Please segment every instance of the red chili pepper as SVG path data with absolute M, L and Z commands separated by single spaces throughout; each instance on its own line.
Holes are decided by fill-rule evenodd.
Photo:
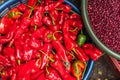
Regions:
M 88 61 L 89 58 L 88 57 L 85 53 L 82 48 L 78 47 L 77 47 L 74 49 L 72 50 L 74 51 L 76 56 L 80 61 L 84 62 Z
M 61 4 L 61 5 L 57 7 L 59 9 L 65 12 L 69 13 L 71 10 L 72 9 L 70 5 L 66 4 Z
M 67 50 L 70 51 L 74 48 L 77 47 L 78 47 L 78 46 L 75 41 L 74 42 L 71 38 L 70 39 L 68 34 L 68 37 L 66 33 L 66 36 L 64 33 L 64 42 Z
M 2 50 L 3 49 L 3 45 L 1 43 L 0 46 L 0 54 Z
M 28 3 L 26 3 L 30 6 L 35 6 L 37 4 L 38 0 L 28 0 Z
M 61 4 L 62 4 L 63 0 L 58 0 L 60 1 L 54 2 L 44 7 L 45 11 L 49 11 L 53 10 Z
M 55 31 L 53 34 L 53 40 L 63 41 L 61 40 L 63 40 L 63 36 L 62 31 Z
M 32 59 L 33 51 L 34 50 L 30 48 L 29 44 L 25 43 L 27 44 L 25 44 L 21 47 L 23 47 L 23 59 L 24 61 L 28 61 Z
M 42 20 L 45 25 L 48 26 L 52 26 L 53 24 L 52 23 L 52 19 L 49 17 L 48 16 L 44 16 Z
M 47 27 L 43 26 L 33 32 L 32 36 L 36 38 L 37 39 L 43 39 L 43 35 L 45 34 L 46 28 Z
M 39 76 L 43 73 L 44 73 L 44 72 L 43 68 L 42 70 L 39 70 L 31 75 L 30 79 L 33 80 L 37 80 Z
M 78 32 L 82 27 L 82 25 L 80 21 L 72 20 L 68 20 L 64 22 L 63 31 L 63 32 L 68 34 L 69 31 L 71 26 L 76 28 L 77 26 Z
M 15 49 L 7 46 L 7 48 L 6 46 L 3 50 L 4 56 L 5 56 L 9 59 L 10 59 L 11 64 L 14 66 L 16 66 L 16 62 L 15 53 Z
M 35 13 L 32 19 L 31 24 L 32 26 L 36 26 L 35 25 L 39 27 L 42 26 L 43 22 L 42 24 L 42 17 L 44 13 L 44 10 L 42 6 L 39 7 L 39 8 Z
M 82 21 L 82 19 L 80 15 L 76 13 L 72 13 L 70 17 L 70 19 L 81 21 Z
M 22 18 L 26 18 L 24 17 L 29 18 L 30 18 L 32 13 L 34 9 L 32 8 L 29 9 L 29 8 L 25 10 L 23 16 L 22 14 Z
M 53 0 L 45 0 L 45 5 L 48 5 L 54 2 Z
M 43 41 L 46 42 L 51 42 L 53 39 L 53 31 L 52 30 L 46 29 L 46 30 L 43 35 Z
M 24 4 L 22 3 L 17 6 L 17 7 L 21 12 L 25 12 L 25 11 L 27 8 L 28 7 Z
M 11 31 L 9 32 L 4 36 L 0 36 L 0 44 L 3 44 L 9 42 L 13 37 L 14 33 L 15 32 Z
M 66 53 L 66 49 L 65 48 L 59 40 L 55 40 L 51 42 L 53 43 L 52 44 L 57 53 L 60 58 L 60 61 L 61 59 L 64 63 L 64 64 L 69 71 L 70 67 L 70 63 L 67 57 Z
M 55 25 L 50 25 L 49 28 L 53 31 L 59 31 L 61 27 L 61 25 L 57 24 Z
M 102 52 L 102 51 L 98 49 L 94 46 L 92 44 L 86 43 L 85 45 L 84 43 L 82 47 L 84 51 L 87 55 L 89 55 L 92 60 L 96 60 L 101 56 Z
M 64 23 L 65 19 L 65 15 L 62 11 L 60 14 L 59 12 L 58 22 L 57 20 L 58 24 L 62 25 Z
M 20 61 L 24 59 L 22 59 L 24 54 L 23 53 L 22 46 L 19 42 L 15 41 L 14 46 L 15 46 L 15 50 L 16 54 L 15 54 L 18 64 L 20 64 L 19 60 Z
M 48 43 L 45 43 L 43 49 L 39 52 L 43 53 L 41 55 L 42 66 L 41 64 L 41 69 L 45 68 L 46 64 L 50 61 L 48 57 L 49 56 L 50 56 L 52 48 L 52 45 Z
M 41 41 L 33 37 L 31 38 L 29 43 L 30 43 L 31 48 L 39 50 L 43 47 L 43 43 L 41 42 L 39 42 Z
M 2 70 L 0 74 L 0 75 L 2 79 L 2 80 L 6 80 L 9 79 L 9 75 L 7 70 Z
M 62 80 L 62 79 L 59 74 L 56 70 L 50 67 L 48 69 L 47 67 L 48 73 L 46 73 L 46 78 L 50 80 Z
M 14 35 L 14 39 L 17 39 L 23 34 L 30 24 L 31 20 L 25 17 L 24 19 L 23 17 L 21 24 L 20 23 L 20 28 L 17 29 L 15 33 L 17 34 Z
M 55 62 L 51 62 L 50 64 L 53 68 L 57 70 L 63 79 L 64 80 L 77 80 L 72 76 L 71 76 L 69 72 L 65 69 L 65 67 L 62 62 L 58 59 L 56 59 Z
M 65 20 L 69 19 L 69 14 L 65 13 L 66 12 L 61 12 L 60 11 L 59 16 L 57 20 L 57 23 L 63 25 L 64 21 L 67 21 Z
M 38 71 L 40 67 L 39 60 L 39 59 L 35 60 L 32 60 L 24 64 L 21 64 L 19 67 L 18 75 L 17 76 L 17 80 L 24 80 L 22 79 L 26 80 L 30 80 L 30 75 L 32 72 L 33 71 Z
M 76 41 L 76 37 L 77 38 L 75 34 L 69 33 L 71 35 L 69 37 L 74 41 Z
M 10 26 L 14 25 L 13 24 L 13 20 L 9 18 L 6 16 L 2 17 L 2 19 L 0 21 L 0 34 L 4 34 L 8 33 Z
M 51 10 L 53 11 L 49 11 L 51 12 L 49 13 L 51 18 L 52 18 L 52 21 L 56 22 L 59 16 L 59 14 L 58 10 Z
M 15 65 L 17 66 L 12 67 L 8 69 L 7 69 L 9 77 L 10 76 L 12 76 L 8 78 L 11 80 L 16 80 L 17 78 L 17 74 L 19 67 L 20 66 Z
M 44 71 L 37 79 L 38 80 L 48 80 L 45 76 L 45 75 Z
M 11 64 L 7 57 L 4 56 L 0 54 L 0 64 L 4 66 L 11 66 Z

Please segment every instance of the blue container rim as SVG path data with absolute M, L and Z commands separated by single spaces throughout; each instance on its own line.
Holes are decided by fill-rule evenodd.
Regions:
M 85 73 L 83 77 L 83 80 L 88 80 L 89 77 L 91 73 L 94 66 L 94 61 L 93 60 L 89 60 L 87 63 L 87 67 Z M 18 2 L 18 0 L 6 0 L 4 3 L 0 4 L 0 11 L 1 13 L 4 9 L 8 7 L 9 9 L 8 5 L 9 7 L 10 5 L 16 3 L 14 2 Z M 76 13 L 80 14 L 80 10 L 76 7 L 74 3 L 69 0 L 64 0 L 65 3 L 69 4 Z

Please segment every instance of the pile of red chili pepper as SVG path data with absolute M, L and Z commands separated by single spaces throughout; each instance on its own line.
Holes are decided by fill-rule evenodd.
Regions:
M 77 80 L 81 80 L 85 70 L 86 66 L 86 64 L 89 59 L 96 60 L 100 57 L 102 52 L 92 44 L 91 43 L 87 43 L 85 42 L 87 37 L 82 33 L 82 28 L 83 26 L 81 16 L 73 11 L 70 5 L 64 3 L 64 0 L 28 0 L 28 3 L 26 4 L 21 3 L 16 7 L 10 10 L 0 21 L 0 75 L 2 79 L 3 80 Z

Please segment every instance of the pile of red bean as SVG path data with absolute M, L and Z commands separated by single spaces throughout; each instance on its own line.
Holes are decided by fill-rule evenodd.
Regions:
M 88 0 L 88 12 L 90 20 L 90 22 L 95 33 L 100 40 L 108 47 L 112 50 L 116 52 L 120 53 L 120 45 L 119 47 L 120 43 L 120 3 L 119 3 L 120 1 L 118 0 Z

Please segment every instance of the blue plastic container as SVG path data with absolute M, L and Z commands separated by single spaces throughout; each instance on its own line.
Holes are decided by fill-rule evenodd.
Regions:
M 0 4 L 0 18 L 1 18 L 12 8 L 17 6 L 18 4 L 23 3 L 27 3 L 27 0 L 6 0 L 4 3 Z M 83 80 L 88 80 L 91 72 L 93 68 L 94 64 L 94 61 L 93 60 L 89 60 L 87 63 L 87 67 L 85 73 L 83 77 Z M 75 4 L 70 1 L 70 0 L 66 0 L 64 1 L 67 5 L 68 3 L 71 7 L 72 5 L 72 9 L 79 14 L 80 14 L 80 12 L 78 8 L 74 5 Z M 0 78 L 0 80 L 1 80 L 1 79 Z

